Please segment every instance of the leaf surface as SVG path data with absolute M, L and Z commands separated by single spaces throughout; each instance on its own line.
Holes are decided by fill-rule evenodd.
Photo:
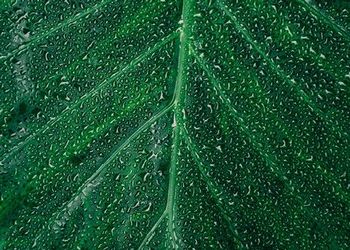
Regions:
M 0 157 L 0 249 L 346 249 L 350 247 L 349 171 L 350 163 L 349 131 L 350 127 L 350 7 L 347 1 L 294 0 L 290 1 L 225 0 L 141 1 L 92 0 L 39 1 L 5 1 L 0 4 Z

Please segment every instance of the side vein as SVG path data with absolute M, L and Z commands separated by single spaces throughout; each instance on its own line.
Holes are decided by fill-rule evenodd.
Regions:
M 221 1 L 217 1 L 218 5 L 221 10 L 232 20 L 235 27 L 236 27 L 237 31 L 241 33 L 243 37 L 252 47 L 270 66 L 280 77 L 286 80 L 291 87 L 299 96 L 309 107 L 313 111 L 330 127 L 332 128 L 340 134 L 348 135 L 348 133 L 341 128 L 332 123 L 329 122 L 327 114 L 318 107 L 311 99 L 304 90 L 297 85 L 295 80 L 290 78 L 285 72 L 276 65 L 274 61 L 269 58 L 265 52 L 255 43 L 253 39 L 249 33 L 239 21 Z
M 157 221 L 151 229 L 147 234 L 143 240 L 141 244 L 138 249 L 140 250 L 143 249 L 144 246 L 151 240 L 154 235 L 154 232 L 165 217 L 167 215 L 166 210 L 165 210 Z
M 0 56 L 0 61 L 5 60 L 13 55 L 25 50 L 25 49 L 39 41 L 40 39 L 45 38 L 51 35 L 51 34 L 59 29 L 79 20 L 91 13 L 95 11 L 98 11 L 98 9 L 102 8 L 109 3 L 113 1 L 114 0 L 103 0 L 97 4 L 87 9 L 68 18 L 62 22 L 57 24 L 55 27 L 53 27 L 47 31 L 37 35 L 35 37 L 25 44 L 11 51 L 6 55 L 4 56 Z
M 242 117 L 238 113 L 238 112 L 232 105 L 230 100 L 224 92 L 220 87 L 216 79 L 213 74 L 204 61 L 191 46 L 190 49 L 200 67 L 204 70 L 218 95 L 218 96 L 225 105 L 230 110 L 230 114 L 232 115 L 234 119 L 237 123 L 239 128 L 249 139 L 249 140 L 254 147 L 260 154 L 264 158 L 266 162 L 270 167 L 271 171 L 275 172 L 278 171 L 277 168 L 274 168 L 277 164 L 275 160 L 277 158 L 270 153 L 265 150 L 267 147 L 262 144 L 262 140 L 260 138 L 256 138 L 256 136 L 251 134 L 248 126 Z
M 350 40 L 350 36 L 348 32 L 340 25 L 333 20 L 332 19 L 332 18 L 328 16 L 320 10 L 315 6 L 308 2 L 303 0 L 297 0 L 297 2 L 298 2 L 313 14 L 319 18 L 325 23 L 332 28 L 341 35 L 345 37 L 348 40 Z
M 191 45 L 190 48 L 194 56 L 201 67 L 206 73 L 212 84 L 215 91 L 218 96 L 222 101 L 226 107 L 230 110 L 230 113 L 238 124 L 240 129 L 249 139 L 249 141 L 252 145 L 263 158 L 269 167 L 271 171 L 281 178 L 285 179 L 284 171 L 278 168 L 278 159 L 273 153 L 266 150 L 268 147 L 262 143 L 264 140 L 262 138 L 251 135 L 249 128 L 243 118 L 239 115 L 237 110 L 233 107 L 231 102 L 229 98 L 221 88 L 214 75 L 212 71 L 207 67 L 206 62 L 195 52 Z M 316 161 L 317 165 L 317 171 L 323 176 L 324 176 L 329 183 L 337 183 L 337 179 L 331 173 L 327 172 L 322 168 L 322 164 Z M 334 188 L 334 192 L 336 196 L 343 200 L 347 203 L 349 203 L 348 195 L 340 186 L 336 185 Z M 294 189 L 293 185 L 289 188 L 292 190 Z
M 207 174 L 206 174 L 204 169 L 205 165 L 205 164 L 201 162 L 199 155 L 196 152 L 198 151 L 195 146 L 190 140 L 185 128 L 182 128 L 186 144 L 189 147 L 189 151 L 191 156 L 197 165 L 200 172 L 202 178 L 207 187 L 210 194 L 212 198 L 215 202 L 215 204 L 218 208 L 227 224 L 234 238 L 240 246 L 240 248 L 243 248 L 243 245 L 239 237 L 237 230 L 236 230 L 232 227 L 232 223 L 230 218 L 227 214 L 225 210 L 220 203 L 218 199 L 218 194 L 215 190 L 215 188 L 209 179 Z
M 83 194 L 84 196 L 84 189 L 88 187 L 90 183 L 91 183 L 96 179 L 102 175 L 103 175 L 107 167 L 125 147 L 129 145 L 132 141 L 154 122 L 156 121 L 174 107 L 174 97 L 171 102 L 165 108 L 155 115 L 148 120 L 141 126 L 130 136 L 116 149 L 112 153 L 107 159 L 89 178 L 79 187 L 77 192 L 72 196 L 70 200 L 64 203 L 60 209 L 56 214 L 49 222 L 49 228 L 51 227 L 53 222 L 52 219 L 56 219 L 60 217 L 61 213 L 63 212 L 66 207 L 74 207 L 70 205 L 73 204 L 76 198 Z M 41 237 L 39 235 L 37 238 Z
M 65 114 L 79 106 L 83 101 L 95 95 L 104 87 L 119 77 L 124 73 L 130 70 L 136 65 L 144 60 L 153 53 L 172 40 L 178 36 L 178 32 L 174 31 L 173 33 L 164 38 L 158 43 L 154 47 L 150 48 L 134 59 L 127 65 L 122 69 L 117 72 L 113 73 L 110 77 L 104 80 L 94 88 L 87 93 L 82 96 L 76 101 L 65 109 L 58 115 L 47 122 L 47 123 L 27 137 L 23 142 L 17 145 L 10 150 L 8 154 L 3 155 L 3 159 L 0 161 L 0 165 L 4 164 L 5 161 L 16 153 L 20 150 L 26 145 L 34 138 L 38 135 L 44 133 L 52 126 L 58 122 L 63 118 Z

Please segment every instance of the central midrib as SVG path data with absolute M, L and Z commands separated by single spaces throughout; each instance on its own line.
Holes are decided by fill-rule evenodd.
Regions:
M 189 53 L 190 31 L 191 27 L 190 26 L 192 15 L 193 0 L 183 0 L 182 15 L 180 22 L 181 25 L 180 36 L 178 63 L 175 91 L 174 111 L 173 134 L 173 145 L 171 157 L 171 162 L 169 174 L 169 182 L 166 212 L 168 215 L 168 230 L 173 248 L 178 248 L 176 243 L 175 222 L 176 212 L 175 205 L 176 189 L 175 191 L 176 184 L 177 158 L 178 158 L 180 142 L 182 121 L 183 117 L 182 113 L 184 96 L 185 85 L 186 79 L 185 79 Z

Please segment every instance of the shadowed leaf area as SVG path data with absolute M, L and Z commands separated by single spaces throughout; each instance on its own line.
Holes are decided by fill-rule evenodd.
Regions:
M 46 1 L 5 0 L 0 6 L 0 249 L 314 249 L 350 249 L 350 6 L 348 1 L 293 0 L 289 1 L 273 0 L 86 0 Z

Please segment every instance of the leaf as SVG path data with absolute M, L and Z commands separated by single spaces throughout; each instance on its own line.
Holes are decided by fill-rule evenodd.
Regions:
M 346 249 L 350 247 L 349 171 L 350 77 L 350 7 L 347 1 L 294 0 L 290 1 L 224 0 L 142 1 L 87 0 L 39 1 L 6 1 L 0 4 L 0 81 L 1 85 L 0 120 L 0 249 L 296 249 Z

